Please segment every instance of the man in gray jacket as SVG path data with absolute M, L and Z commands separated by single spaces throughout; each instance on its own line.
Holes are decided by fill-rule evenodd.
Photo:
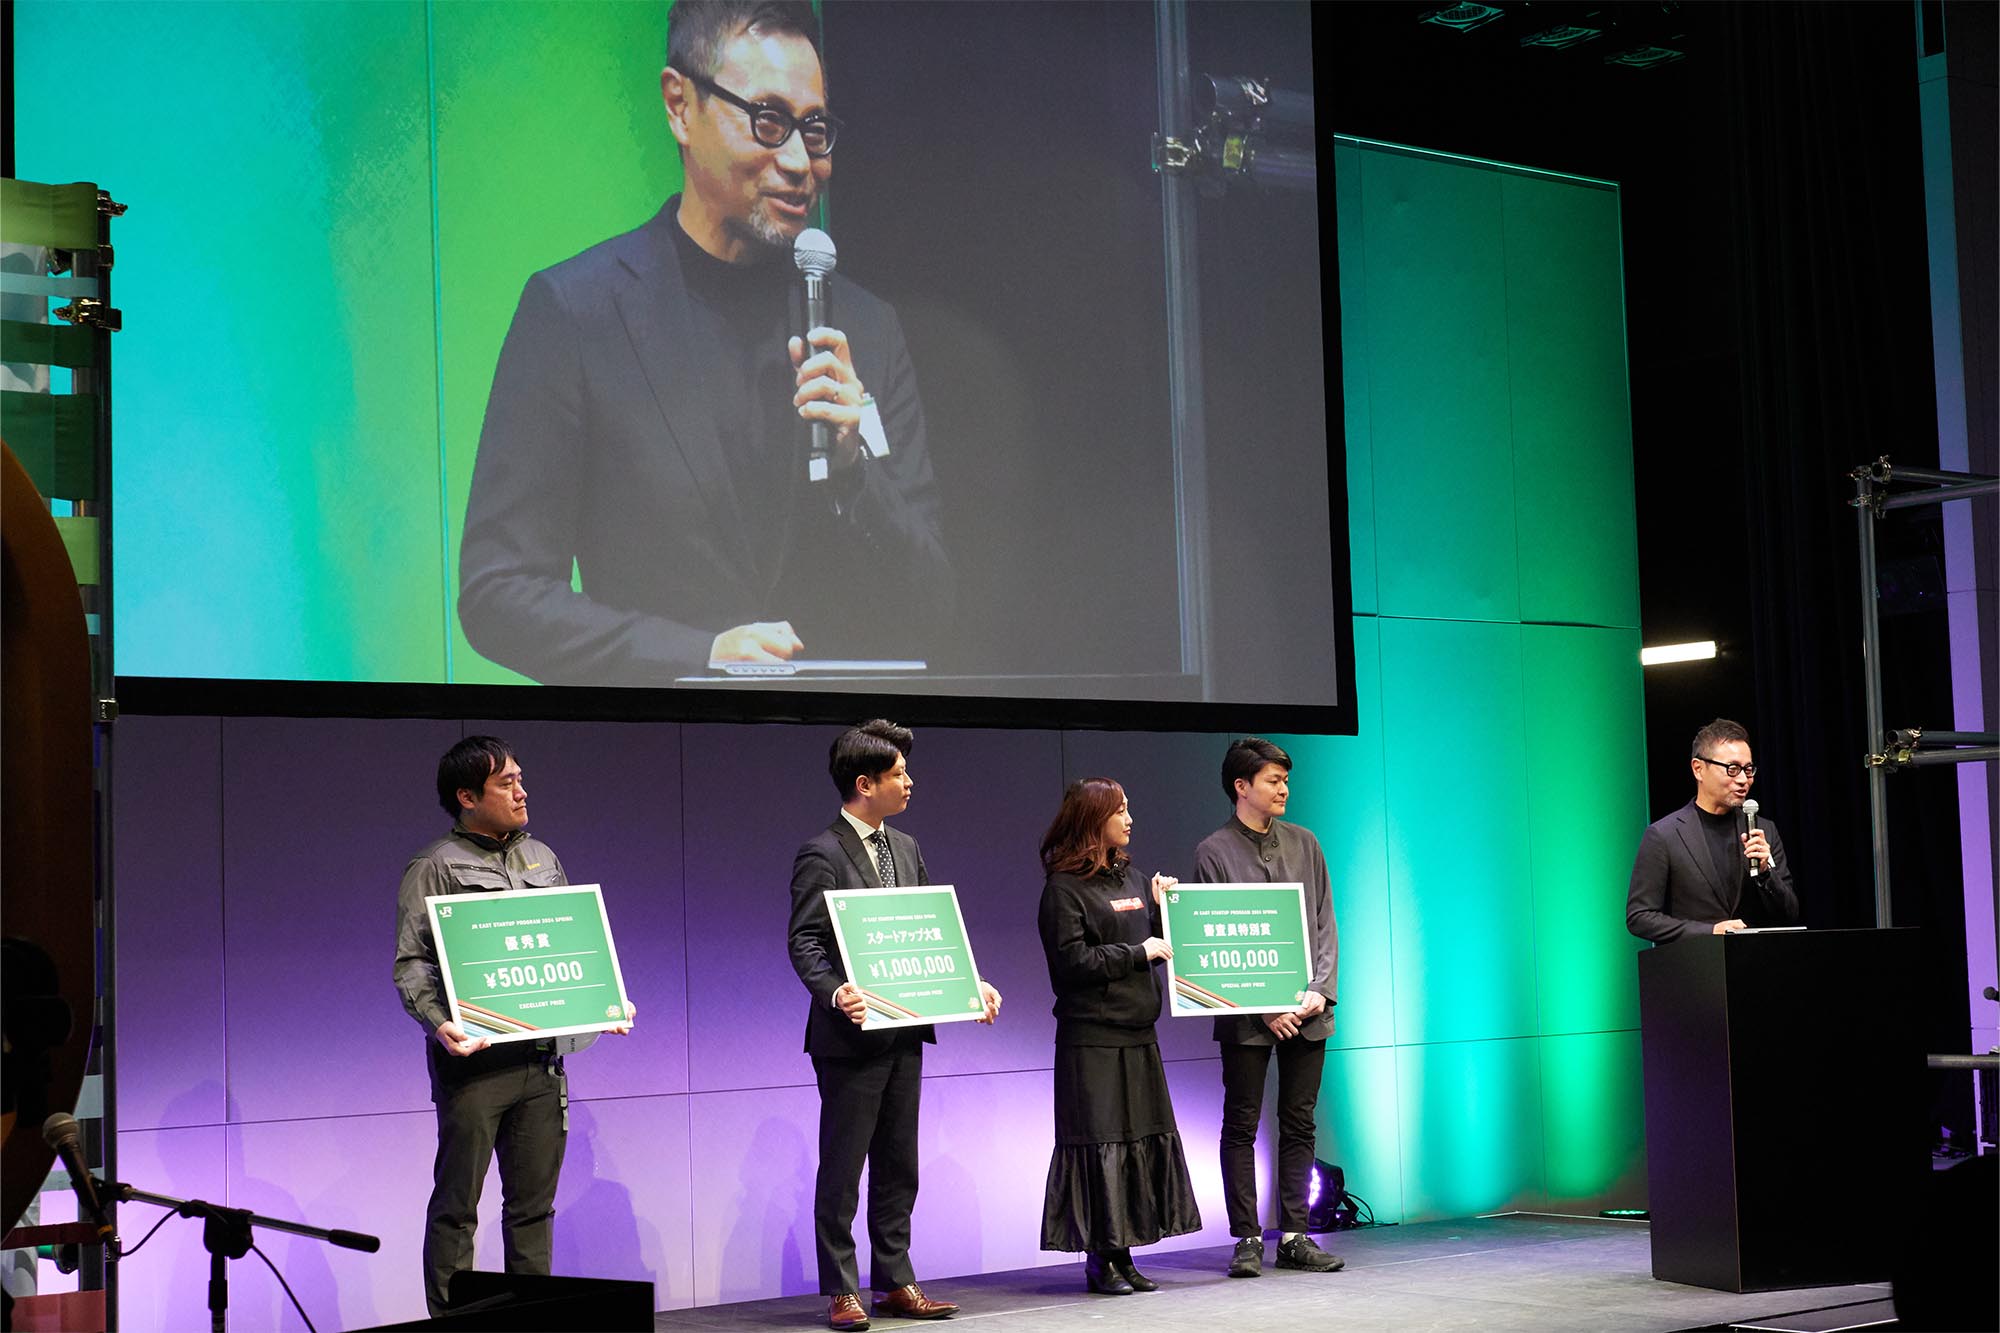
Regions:
M 1281 1268 L 1330 1273 L 1344 1267 L 1344 1260 L 1324 1251 L 1306 1234 L 1308 1182 L 1315 1158 L 1315 1112 L 1328 1037 L 1334 1031 L 1338 938 L 1325 860 L 1317 839 L 1308 830 L 1279 820 L 1287 808 L 1292 761 L 1282 747 L 1255 736 L 1232 742 L 1225 755 L 1221 775 L 1223 791 L 1235 808 L 1231 820 L 1196 848 L 1196 881 L 1206 883 L 1302 883 L 1313 980 L 1298 1009 L 1287 1013 L 1216 1018 L 1214 1035 L 1221 1048 L 1224 1087 L 1221 1169 L 1231 1233 L 1237 1240 L 1228 1273 L 1232 1278 L 1261 1276 L 1264 1234 L 1259 1218 L 1255 1173 L 1255 1147 L 1269 1062 L 1275 1050 L 1279 1068 L 1277 1180 L 1281 1235 L 1275 1262 Z
M 472 1266 L 477 1208 L 485 1175 L 498 1149 L 502 1190 L 505 1267 L 508 1272 L 545 1275 L 550 1271 L 554 1201 L 566 1141 L 567 1088 L 562 1059 L 550 1041 L 517 1041 L 494 1046 L 467 1033 L 449 1014 L 425 898 L 432 895 L 555 887 L 569 883 L 554 850 L 526 833 L 527 798 L 520 765 L 503 740 L 473 735 L 453 746 L 438 762 L 438 801 L 454 821 L 451 831 L 413 856 L 400 884 L 395 982 L 406 1010 L 426 1033 L 431 1090 L 438 1118 L 438 1144 L 423 1243 L 424 1293 L 432 1316 L 445 1312 L 451 1274 Z

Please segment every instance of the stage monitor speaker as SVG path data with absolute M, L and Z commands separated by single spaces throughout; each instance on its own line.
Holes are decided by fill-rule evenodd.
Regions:
M 552 1329 L 585 1329 L 616 1333 L 652 1333 L 654 1326 L 654 1286 L 650 1282 L 556 1276 L 541 1276 L 465 1270 L 453 1275 L 449 1288 L 450 1306 L 444 1314 L 428 1319 L 385 1325 L 356 1333 L 415 1333 L 421 1331 L 477 1333 L 544 1333 Z

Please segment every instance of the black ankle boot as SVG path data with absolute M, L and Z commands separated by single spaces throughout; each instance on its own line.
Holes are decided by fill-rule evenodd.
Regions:
M 1108 1257 L 1111 1266 L 1136 1292 L 1150 1292 L 1158 1290 L 1158 1283 L 1137 1270 L 1132 1259 L 1130 1248 L 1112 1252 Z
M 1125 1295 L 1134 1293 L 1134 1286 L 1107 1256 L 1093 1252 L 1088 1255 L 1086 1261 L 1086 1277 L 1088 1289 L 1095 1293 L 1113 1295 Z

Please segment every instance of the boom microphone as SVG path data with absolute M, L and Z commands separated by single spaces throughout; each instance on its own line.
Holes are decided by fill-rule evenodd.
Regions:
M 1746 799 L 1743 803 L 1741 808 L 1746 818 L 1748 831 L 1754 833 L 1757 829 L 1757 817 L 1759 810 L 1758 802 L 1753 799 Z M 1759 862 L 1753 858 L 1749 862 L 1749 874 L 1752 879 L 1759 877 Z
M 794 263 L 804 276 L 807 314 L 807 331 L 826 324 L 826 278 L 836 267 L 836 249 L 828 234 L 818 228 L 807 228 L 798 235 L 794 244 Z M 808 480 L 817 481 L 825 480 L 828 474 L 831 445 L 829 429 L 825 422 L 811 422 L 811 452 L 808 465 Z M 805 355 L 812 356 L 813 350 L 808 340 Z
M 66 1171 L 86 1218 L 95 1222 L 100 1239 L 111 1240 L 115 1233 L 97 1195 L 95 1179 L 82 1161 L 80 1127 L 75 1117 L 68 1112 L 57 1112 L 46 1118 L 42 1131 L 45 1142 L 56 1151 Z

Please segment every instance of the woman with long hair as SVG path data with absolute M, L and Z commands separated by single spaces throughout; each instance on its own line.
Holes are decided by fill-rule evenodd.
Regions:
M 1174 1117 L 1155 1030 L 1164 992 L 1155 969 L 1171 952 L 1159 933 L 1159 895 L 1179 881 L 1157 874 L 1148 885 L 1126 855 L 1133 823 L 1124 789 L 1109 778 L 1086 778 L 1071 785 L 1041 844 L 1041 858 L 1047 877 L 1039 909 L 1039 926 L 1054 995 L 1057 1024 L 1054 1081 L 1055 1145 L 1046 1186 L 1041 1249 L 1087 1253 L 1086 1276 L 1090 1291 L 1120 1295 L 1157 1289 L 1157 1284 L 1133 1267 L 1132 1248 L 1200 1229 L 1201 1224 Z

